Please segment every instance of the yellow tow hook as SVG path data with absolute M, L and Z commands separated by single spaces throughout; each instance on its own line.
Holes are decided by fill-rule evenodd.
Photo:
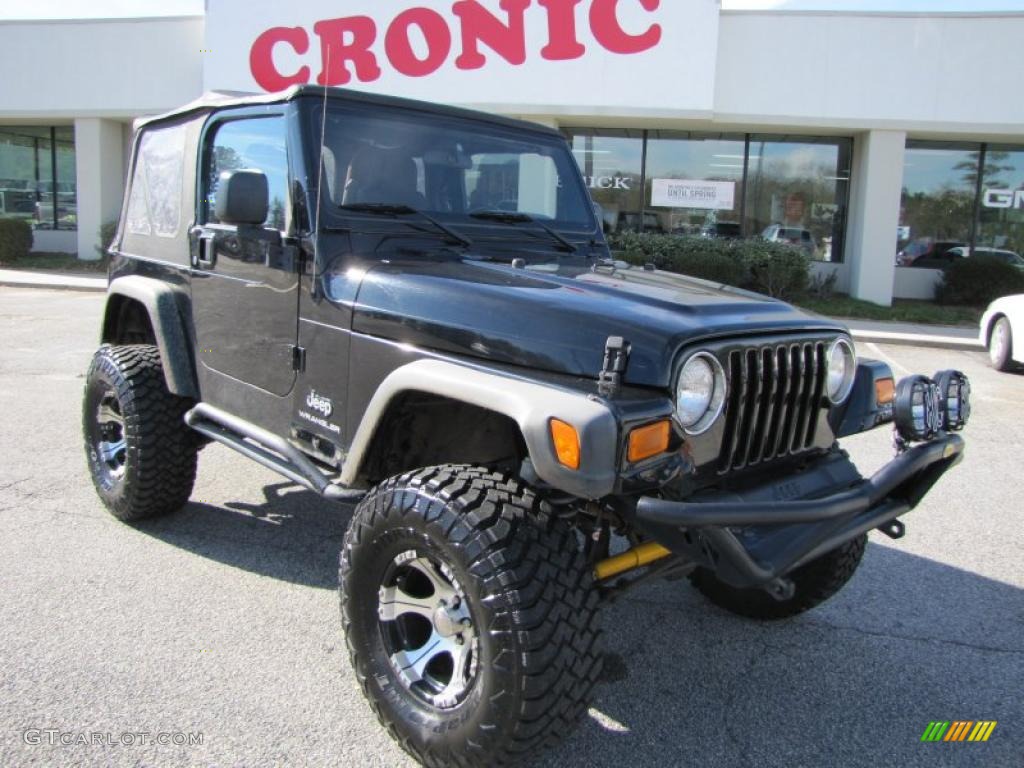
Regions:
M 656 542 L 647 542 L 625 552 L 597 563 L 594 569 L 594 580 L 602 581 L 629 571 L 648 565 L 671 555 L 670 551 Z

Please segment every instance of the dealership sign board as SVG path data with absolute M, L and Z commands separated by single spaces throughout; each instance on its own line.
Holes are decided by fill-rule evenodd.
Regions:
M 735 195 L 735 182 L 664 179 L 654 179 L 652 183 L 652 200 L 651 205 L 656 207 L 689 208 L 717 210 L 730 210 L 734 207 Z
M 204 84 L 207 90 L 273 92 L 304 83 L 338 86 L 440 102 L 490 106 L 508 111 L 537 112 L 644 110 L 671 113 L 700 113 L 712 110 L 718 33 L 719 0 L 344 0 L 313 0 L 287 4 L 274 0 L 208 0 Z
M 1013 208 L 1024 209 L 1024 190 L 998 189 L 986 189 L 983 196 L 983 205 L 988 208 L 1003 209 Z

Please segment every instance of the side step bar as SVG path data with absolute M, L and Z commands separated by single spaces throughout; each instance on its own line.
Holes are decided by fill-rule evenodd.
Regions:
M 233 415 L 205 403 L 199 403 L 185 415 L 185 422 L 193 429 L 211 439 L 227 446 L 288 478 L 294 482 L 329 499 L 344 502 L 355 502 L 365 496 L 365 491 L 346 488 L 331 482 L 327 475 L 294 445 L 274 434 Z

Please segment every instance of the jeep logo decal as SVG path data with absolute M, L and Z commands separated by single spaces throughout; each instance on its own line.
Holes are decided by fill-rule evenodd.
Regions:
M 311 409 L 320 413 L 325 418 L 329 418 L 333 412 L 333 402 L 328 398 L 318 394 L 315 390 L 311 390 L 306 399 L 306 405 Z

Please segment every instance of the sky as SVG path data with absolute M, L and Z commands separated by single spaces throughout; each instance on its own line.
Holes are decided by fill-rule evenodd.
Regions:
M 0 19 L 44 19 L 196 15 L 203 14 L 206 0 L 3 0 L 0 4 Z M 935 12 L 967 12 L 1024 11 L 1024 0 L 721 0 L 723 10 L 754 10 L 771 9 L 794 10 L 837 10 Z

